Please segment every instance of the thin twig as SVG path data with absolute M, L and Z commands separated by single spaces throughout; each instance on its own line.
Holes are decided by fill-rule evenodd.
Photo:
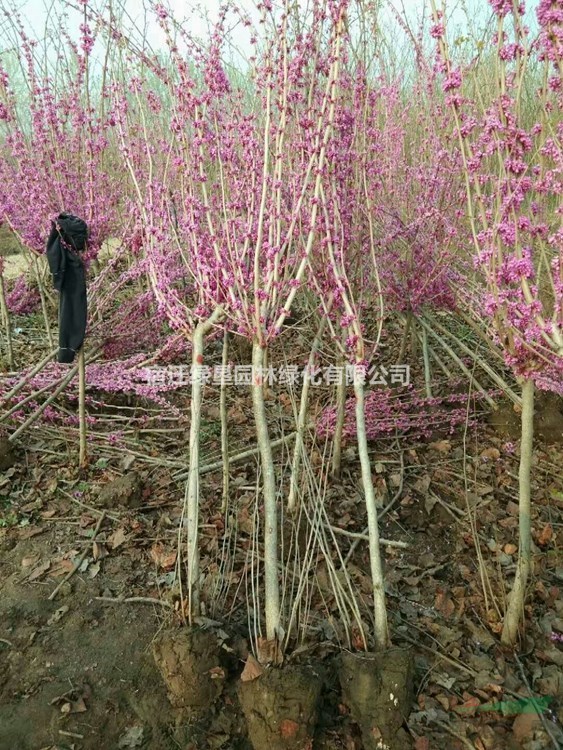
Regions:
M 79 739 L 83 739 L 84 735 L 76 733 L 63 730 L 58 730 L 59 735 L 72 738 Z
M 369 540 L 369 535 L 366 533 L 354 532 L 331 525 L 325 524 L 325 528 L 330 528 L 335 533 L 359 540 Z M 399 547 L 405 549 L 409 547 L 408 543 L 400 541 L 391 540 L 380 538 L 380 544 L 383 546 Z
M 79 569 L 89 550 L 89 545 L 88 545 L 78 559 L 73 568 L 64 578 L 51 593 L 48 598 L 49 601 L 55 600 L 54 599 L 61 588 Z M 105 517 L 105 512 L 103 512 L 94 530 L 93 536 L 90 541 L 93 542 L 96 538 Z
M 253 456 L 259 455 L 259 448 L 252 448 L 229 458 L 229 466 L 234 463 L 237 463 Z M 199 475 L 221 469 L 223 465 L 223 461 L 221 460 L 216 462 L 209 464 L 200 467 Z M 280 446 L 295 438 L 296 433 L 292 431 L 292 433 L 271 442 L 272 449 Z M 176 474 L 174 478 L 179 481 L 186 479 L 189 473 L 185 471 L 179 474 Z
M 8 440 L 13 441 L 28 427 L 32 425 L 40 416 L 45 410 L 64 389 L 74 376 L 78 369 L 78 363 L 72 367 L 70 371 L 60 382 L 60 384 L 47 400 L 32 414 L 28 418 L 14 433 L 9 436 Z M 101 350 L 100 346 L 87 358 L 90 363 L 98 354 Z M 53 386 L 47 386 L 31 396 L 34 397 Z M 28 397 L 15 406 L 18 408 L 30 399 Z M 12 408 L 4 417 L 11 414 L 13 410 Z
M 440 643 L 434 638 L 435 646 L 431 647 L 423 643 L 418 639 L 412 638 L 401 631 L 400 637 L 415 646 L 431 653 L 437 658 L 446 662 L 472 677 L 475 677 L 476 672 L 459 661 L 437 650 L 437 647 L 440 647 Z M 415 624 L 416 629 L 423 633 L 421 628 L 417 628 Z M 408 624 L 412 626 L 413 622 Z
M 445 335 L 454 340 L 464 353 L 472 357 L 475 361 L 491 378 L 512 401 L 517 405 L 521 405 L 521 398 L 510 387 L 497 371 L 492 368 L 483 358 L 478 356 L 475 351 L 470 348 L 465 344 L 454 334 L 438 322 L 435 318 L 431 318 L 428 322 L 432 325 L 434 325 Z
M 174 605 L 164 600 L 148 597 L 114 597 L 116 598 L 100 596 L 102 597 L 95 597 L 95 600 L 113 603 L 140 603 L 160 605 L 167 608 L 174 609 Z
M 491 408 L 495 409 L 496 405 L 494 401 L 489 395 L 486 390 L 477 380 L 459 357 L 442 337 L 421 317 L 420 323 L 440 345 L 447 353 L 465 375 L 474 385 L 476 390 L 480 392 L 485 400 Z
M 106 517 L 116 522 L 120 522 L 121 518 L 117 516 L 108 513 L 104 510 L 100 510 L 79 500 L 66 491 L 60 488 L 58 488 L 60 492 L 69 498 L 73 502 L 89 511 L 101 516 L 105 514 Z
M 30 371 L 24 375 L 24 377 L 6 394 L 2 398 L 0 405 L 8 402 L 24 387 L 29 380 L 39 373 L 46 365 L 52 361 L 58 350 L 57 349 L 53 349 Z M 21 375 L 20 371 L 17 375 Z

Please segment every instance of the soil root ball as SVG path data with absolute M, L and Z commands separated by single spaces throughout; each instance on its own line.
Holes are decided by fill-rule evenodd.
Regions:
M 216 637 L 213 633 L 194 628 L 183 628 L 163 631 L 153 643 L 153 656 L 167 688 L 168 696 L 171 704 L 188 716 L 195 717 L 206 712 L 222 693 L 225 677 L 225 673 L 220 663 L 220 649 Z
M 352 653 L 344 653 L 341 658 L 340 677 L 344 703 L 349 707 L 353 719 L 360 727 L 365 750 L 405 750 L 410 744 L 407 734 L 402 728 L 402 724 L 409 716 L 413 698 L 413 659 L 410 650 L 396 649 L 389 649 L 383 652 L 358 654 Z
M 317 712 L 322 684 L 321 675 L 312 667 L 289 667 L 278 669 L 271 668 L 254 680 L 239 683 L 238 694 L 247 723 L 249 738 L 255 750 L 310 750 L 317 717 Z

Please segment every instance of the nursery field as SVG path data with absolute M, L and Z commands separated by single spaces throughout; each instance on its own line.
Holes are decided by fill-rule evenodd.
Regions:
M 2 653 L 1 746 L 6 748 L 75 747 L 125 747 L 173 748 L 177 747 L 250 748 L 236 689 L 252 649 L 247 610 L 251 598 L 256 527 L 256 485 L 261 473 L 256 455 L 232 463 L 228 509 L 222 511 L 218 390 L 209 387 L 202 413 L 202 465 L 216 468 L 201 475 L 201 545 L 205 614 L 198 619 L 204 641 L 195 655 L 169 637 L 182 638 L 180 599 L 176 575 L 188 425 L 152 413 L 151 403 L 106 398 L 92 464 L 82 471 L 74 465 L 76 433 L 69 427 L 64 437 L 45 425 L 19 448 L 3 455 L 1 552 L 2 568 Z M 519 653 L 508 653 L 498 645 L 505 583 L 516 562 L 518 517 L 518 417 L 511 405 L 500 399 L 497 412 L 471 403 L 470 422 L 451 433 L 447 422 L 437 426 L 426 440 L 394 435 L 369 444 L 376 483 L 384 499 L 379 519 L 389 620 L 395 646 L 414 650 L 412 703 L 401 747 L 545 748 L 560 742 L 562 651 L 553 635 L 562 632 L 561 563 L 557 545 L 563 488 L 560 402 L 547 398 L 539 403 L 532 486 L 535 503 L 532 521 L 534 577 L 526 605 L 527 623 Z M 348 638 L 359 640 L 357 629 L 344 626 L 331 576 L 347 577 L 364 618 L 369 619 L 370 597 L 369 562 L 358 457 L 354 441 L 345 440 L 341 478 L 328 481 L 297 517 L 286 515 L 281 522 L 284 589 L 293 591 L 306 571 L 310 588 L 284 667 L 304 669 L 305 685 L 290 684 L 280 699 L 290 705 L 300 690 L 322 690 L 313 748 L 362 748 L 359 730 L 342 700 L 340 655 Z M 266 397 L 272 438 L 291 438 L 274 451 L 279 471 L 290 472 L 293 418 L 291 392 L 272 390 Z M 233 456 L 245 455 L 254 433 L 249 389 L 234 388 L 226 395 Z M 177 700 L 194 702 L 201 712 L 170 705 L 160 670 L 184 676 L 168 682 Z M 322 462 L 325 444 L 310 446 L 311 471 Z M 124 443 L 112 446 L 107 432 L 118 420 Z M 189 409 L 189 391 L 175 393 L 175 408 Z M 316 541 L 311 542 L 310 521 L 322 512 Z M 319 406 L 331 396 L 326 385 L 313 395 Z M 218 690 L 208 682 L 209 669 L 216 669 Z M 281 359 L 285 351 L 283 335 L 276 345 Z M 234 363 L 245 353 L 233 350 Z M 136 423 L 148 417 L 144 430 Z
M 2 1 L 0 34 L 0 750 L 216 750 L 540 750 L 563 747 L 563 130 L 563 4 L 558 0 L 521 4 L 492 0 L 477 11 L 430 0 L 412 5 L 344 0 L 263 0 L 192 7 L 152 2 L 111 4 L 54 2 L 38 33 L 25 13 Z

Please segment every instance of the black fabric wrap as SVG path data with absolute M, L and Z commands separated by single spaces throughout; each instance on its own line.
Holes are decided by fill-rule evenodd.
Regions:
M 86 329 L 87 315 L 86 277 L 84 262 L 80 254 L 86 247 L 88 236 L 88 225 L 81 219 L 71 214 L 61 213 L 52 224 L 51 231 L 48 238 L 46 251 L 49 267 L 52 274 L 54 287 L 59 293 L 59 345 L 58 362 L 72 363 L 76 354 L 83 344 Z

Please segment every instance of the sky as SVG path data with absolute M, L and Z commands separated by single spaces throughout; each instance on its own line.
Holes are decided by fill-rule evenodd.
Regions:
M 193 33 L 198 36 L 205 34 L 206 28 L 205 17 L 213 19 L 222 0 L 165 0 L 165 4 L 171 8 L 177 19 L 189 17 Z M 0 0 L 0 7 L 5 7 L 12 2 L 19 8 L 25 20 L 37 35 L 41 36 L 49 11 L 56 13 L 63 11 L 65 3 L 60 0 Z M 484 0 L 448 0 L 447 5 L 453 21 L 458 24 L 463 23 L 465 15 L 462 9 L 465 4 L 472 19 L 479 15 L 488 15 L 488 2 Z M 404 11 L 413 22 L 425 11 L 428 15 L 430 5 L 428 0 L 383 0 L 383 16 L 391 16 L 392 12 L 387 6 L 393 6 L 399 13 Z M 141 27 L 146 21 L 144 0 L 120 0 L 132 22 Z M 154 46 L 159 46 L 161 42 L 159 28 L 153 22 L 148 29 Z M 253 0 L 240 0 L 238 4 L 244 8 L 252 8 L 254 4 Z M 298 0 L 305 5 L 306 0 Z
M 34 38 L 43 39 L 46 20 L 50 18 L 52 27 L 54 19 L 66 10 L 69 15 L 67 26 L 76 39 L 79 35 L 78 28 L 82 20 L 81 14 L 75 9 L 68 9 L 69 5 L 80 4 L 78 0 L 0 0 L 0 11 L 14 5 L 18 8 L 25 24 Z M 394 14 L 406 15 L 415 36 L 422 17 L 428 19 L 430 15 L 430 0 L 380 0 L 382 8 L 380 19 L 388 41 L 398 49 L 404 47 L 404 32 L 400 30 Z M 165 6 L 170 8 L 176 20 L 184 22 L 193 37 L 203 40 L 217 15 L 218 9 L 223 0 L 160 0 Z M 164 34 L 147 8 L 150 0 L 88 0 L 99 7 L 107 7 L 110 2 L 114 8 L 123 7 L 128 18 L 125 22 L 126 28 L 146 29 L 146 36 L 151 50 L 155 52 L 166 48 Z M 491 9 L 488 0 L 438 0 L 438 5 L 446 3 L 449 31 L 456 37 L 464 34 L 469 24 L 475 29 L 483 29 L 491 15 Z M 236 32 L 232 38 L 234 46 L 225 60 L 239 68 L 244 66 L 250 48 L 245 37 L 241 38 Z M 8 41 L 2 31 L 3 18 L 0 12 L 0 53 L 13 47 L 13 33 Z M 255 8 L 255 0 L 238 0 L 239 6 L 245 9 Z M 305 7 L 310 0 L 294 0 Z M 537 5 L 538 0 L 529 0 L 528 7 Z M 137 33 L 132 36 L 137 40 L 141 38 Z

